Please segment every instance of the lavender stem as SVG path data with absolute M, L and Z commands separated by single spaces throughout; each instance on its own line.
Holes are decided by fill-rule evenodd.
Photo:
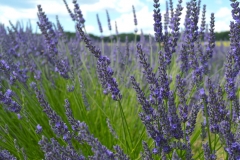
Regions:
M 127 128 L 127 130 L 131 143 L 132 148 L 133 146 L 133 145 L 132 141 L 133 143 L 129 129 L 128 124 L 126 120 L 125 114 L 124 114 L 121 102 L 119 100 L 118 102 L 120 109 L 121 114 L 122 122 L 124 128 L 125 140 L 126 138 L 126 133 L 125 132 L 124 121 Z M 129 150 L 129 145 L 128 148 Z M 127 143 L 127 140 L 126 141 Z

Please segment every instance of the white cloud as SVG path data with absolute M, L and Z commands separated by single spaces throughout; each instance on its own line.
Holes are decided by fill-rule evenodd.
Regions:
M 229 8 L 225 7 L 224 7 L 222 8 L 221 8 L 216 12 L 215 17 L 216 17 L 215 28 L 216 32 L 224 31 L 229 30 L 230 30 L 229 26 L 230 24 L 231 19 L 232 21 L 231 10 Z
M 0 22 L 5 24 L 9 24 L 8 23 L 10 19 L 14 24 L 17 20 L 26 19 L 30 19 L 31 21 L 36 19 L 37 18 L 36 11 L 35 9 L 17 9 L 7 6 L 0 5 Z
M 92 33 L 97 30 L 96 29 L 95 27 L 91 25 L 86 25 L 88 26 L 85 26 L 87 33 Z
M 140 33 L 140 29 L 143 29 L 144 34 L 153 33 L 153 22 L 154 24 L 152 13 L 153 15 L 153 12 L 149 10 L 147 6 L 146 6 L 141 9 L 142 10 L 136 11 L 136 15 L 138 23 L 138 25 L 137 27 L 139 31 L 138 33 Z M 118 31 L 121 32 L 128 32 L 133 33 L 135 28 L 134 23 L 133 13 L 131 12 L 128 13 L 122 14 L 119 18 L 112 20 L 111 24 L 114 24 L 116 20 L 117 21 Z
M 68 31 L 69 30 L 73 30 L 75 25 L 71 26 L 69 25 L 71 21 L 71 19 L 67 11 L 63 2 L 61 1 L 53 0 L 49 1 L 33 0 L 35 1 L 30 1 L 31 4 L 36 7 L 32 8 L 16 8 L 9 6 L 4 5 L 0 5 L 0 23 L 7 25 L 5 26 L 9 26 L 9 20 L 14 24 L 18 21 L 22 21 L 24 25 L 25 24 L 26 24 L 28 20 L 30 20 L 33 27 L 34 28 L 36 28 L 36 23 L 38 19 L 37 14 L 38 11 L 37 6 L 40 3 L 43 9 L 43 10 L 49 18 L 49 20 L 55 23 L 56 22 L 55 18 L 55 14 L 59 16 L 60 21 L 64 27 L 64 30 L 66 26 Z
M 153 4 L 153 0 L 144 0 L 146 1 L 134 0 L 88 0 L 92 2 L 82 4 L 79 0 L 80 7 L 83 13 L 83 16 L 86 17 L 90 13 L 103 12 L 108 8 L 110 14 L 113 13 L 114 17 L 119 17 L 111 20 L 113 34 L 115 31 L 115 21 L 117 21 L 118 27 L 119 32 L 133 32 L 135 28 L 133 20 L 132 5 L 134 4 L 136 11 L 137 18 L 138 22 L 138 30 L 143 29 L 143 32 L 146 34 L 150 33 L 153 34 L 153 11 L 147 5 L 143 4 L 147 2 Z M 74 23 L 72 22 L 63 2 L 60 0 L 35 0 L 29 2 L 36 7 L 34 8 L 16 8 L 9 6 L 4 5 L 0 5 L 0 23 L 3 23 L 8 26 L 8 21 L 11 20 L 15 24 L 17 20 L 23 21 L 22 20 L 26 21 L 31 20 L 31 21 L 35 29 L 37 19 L 37 5 L 41 4 L 44 12 L 45 12 L 51 21 L 55 22 L 55 19 L 50 19 L 54 17 L 52 16 L 58 15 L 61 22 L 65 30 L 69 30 L 74 31 Z M 215 25 L 216 31 L 229 30 L 229 23 L 231 15 L 231 8 L 223 7 L 218 10 L 215 15 L 216 19 Z M 96 19 L 96 17 L 89 17 L 86 20 L 87 31 L 95 34 L 99 34 L 98 27 L 95 22 L 90 18 Z M 183 8 L 181 19 L 181 27 L 182 29 L 186 11 L 186 7 Z M 104 25 L 104 34 L 109 35 L 107 25 Z M 210 14 L 211 13 L 207 12 L 207 18 L 206 23 L 209 24 L 210 20 Z M 72 0 L 68 0 L 69 6 L 73 10 L 73 5 L 71 1 Z M 165 5 L 165 0 L 160 0 L 161 4 Z M 222 0 L 214 0 L 219 3 Z M 163 14 L 165 9 L 161 10 Z M 173 5 L 176 6 L 176 4 Z
M 121 13 L 125 13 L 131 11 L 132 11 L 132 5 L 134 5 L 136 9 L 144 6 L 144 4 L 138 0 L 131 0 L 129 4 L 129 0 L 99 0 L 98 2 L 93 4 L 89 4 L 81 5 L 81 9 L 84 11 L 90 12 L 103 11 L 107 9 L 112 9 L 117 12 Z
M 228 18 L 228 21 L 230 16 L 231 18 L 231 10 L 230 9 L 226 7 L 224 7 L 220 8 L 215 14 L 215 17 L 218 18 Z
M 230 30 L 230 26 L 229 28 L 230 22 L 229 23 L 222 21 L 216 21 L 215 24 L 215 32 L 228 31 Z
M 42 7 L 44 12 L 48 15 L 50 14 L 55 15 L 60 15 L 58 16 L 64 15 L 68 15 L 67 9 L 66 8 L 63 2 L 58 0 L 51 0 L 45 1 L 39 0 L 35 0 L 33 1 L 29 1 L 32 3 L 36 6 L 35 11 L 36 14 L 37 10 L 37 5 L 41 4 Z

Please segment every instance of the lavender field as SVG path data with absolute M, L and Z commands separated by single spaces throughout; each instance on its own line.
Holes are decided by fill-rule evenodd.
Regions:
M 138 28 L 138 16 L 132 5 L 135 40 L 130 41 L 127 36 L 125 42 L 120 42 L 117 23 L 113 27 L 110 22 L 111 15 L 107 10 L 108 28 L 112 34 L 109 41 L 97 40 L 90 37 L 85 27 L 85 20 L 77 0 L 70 4 L 63 0 L 70 19 L 75 22 L 76 33 L 74 37 L 69 38 L 61 24 L 61 19 L 57 17 L 55 22 L 50 22 L 44 8 L 39 4 L 36 10 L 38 17 L 37 25 L 42 33 L 36 33 L 30 23 L 24 26 L 20 22 L 16 24 L 9 21 L 11 27 L 7 27 L 0 22 L 0 155 L 0 160 L 88 160 L 141 160 L 192 160 L 240 160 L 240 87 L 239 83 L 240 59 L 240 9 L 238 0 L 231 0 L 232 17 L 233 21 L 229 22 L 230 40 L 215 42 L 215 16 L 212 12 L 210 22 L 206 21 L 206 5 L 199 0 L 189 0 L 186 5 L 186 16 L 183 23 L 184 28 L 180 28 L 180 22 L 183 11 L 183 1 L 179 0 L 177 4 L 173 4 L 172 0 L 167 1 L 166 13 L 161 12 L 159 0 L 151 1 L 154 7 L 153 14 L 154 22 L 153 27 L 155 35 L 144 36 L 144 32 Z M 103 33 L 101 22 L 97 14 L 98 30 Z M 140 41 L 137 41 L 136 35 L 140 35 Z M 75 6 L 73 11 L 69 6 Z

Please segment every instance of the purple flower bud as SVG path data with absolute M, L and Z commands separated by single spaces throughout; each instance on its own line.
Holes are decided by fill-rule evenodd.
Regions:
M 19 114 L 17 114 L 18 119 L 22 119 L 21 115 Z
M 158 151 L 159 152 L 157 148 L 154 148 L 152 151 L 152 153 L 156 155 L 157 153 L 158 155 Z
M 8 98 L 11 98 L 13 94 L 12 90 L 8 89 L 7 90 L 4 95 Z
M 205 94 L 204 88 L 201 88 L 199 91 L 200 96 L 204 96 Z
M 36 133 L 39 134 L 42 132 L 42 126 L 41 126 L 38 124 L 36 128 Z

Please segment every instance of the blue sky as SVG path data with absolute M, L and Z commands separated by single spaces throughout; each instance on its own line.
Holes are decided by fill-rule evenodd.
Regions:
M 138 21 L 138 30 L 142 29 L 145 34 L 153 34 L 153 16 L 152 18 L 153 10 L 153 0 L 77 0 L 83 13 L 84 17 L 86 21 L 86 28 L 87 32 L 92 33 L 96 35 L 100 35 L 99 30 L 96 19 L 96 14 L 98 14 L 102 24 L 103 28 L 103 35 L 109 35 L 110 33 L 108 27 L 106 15 L 106 8 L 110 14 L 112 29 L 113 27 L 112 33 L 115 33 L 115 20 L 118 25 L 118 31 L 121 33 L 128 33 L 133 32 L 135 28 L 134 26 L 132 10 L 132 5 L 136 6 L 135 7 Z M 45 12 L 51 21 L 55 23 L 55 18 L 57 14 L 60 21 L 63 26 L 65 31 L 74 31 L 74 24 L 71 19 L 68 13 L 62 0 L 0 0 L 0 23 L 4 23 L 7 27 L 9 25 L 8 21 L 11 20 L 15 24 L 17 20 L 21 21 L 25 25 L 29 19 L 32 23 L 32 26 L 37 29 L 36 23 L 37 21 L 37 5 L 41 4 L 44 12 Z M 215 13 L 216 21 L 216 31 L 224 31 L 229 30 L 229 24 L 232 19 L 231 14 L 230 0 L 202 0 L 202 5 L 206 3 L 207 7 L 206 20 L 208 24 L 210 20 L 210 15 L 213 11 Z M 160 0 L 161 8 L 162 13 L 166 13 L 165 12 L 166 5 L 165 0 Z M 66 0 L 68 3 L 70 8 L 73 8 L 72 0 Z M 183 23 L 183 19 L 185 15 L 185 10 L 184 8 L 181 23 Z M 190 0 L 183 0 L 183 5 L 185 9 L 185 4 Z M 175 7 L 177 3 L 177 0 L 173 0 L 174 6 Z

